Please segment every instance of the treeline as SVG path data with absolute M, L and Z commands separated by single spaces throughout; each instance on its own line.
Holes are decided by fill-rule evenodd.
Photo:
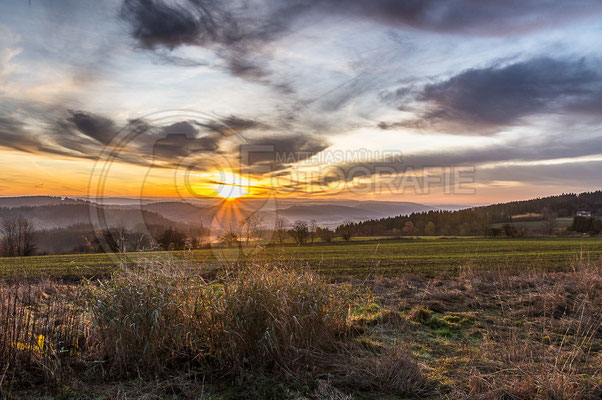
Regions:
M 180 223 L 172 223 L 168 225 L 151 225 L 134 229 L 129 229 L 122 226 L 115 226 L 96 232 L 90 224 L 81 223 L 62 228 L 34 230 L 32 222 L 23 216 L 7 217 L 0 221 L 0 257 L 12 257 L 51 254 L 62 254 L 139 251 L 164 250 L 181 250 L 205 247 L 209 242 L 209 231 L 203 227 Z
M 370 236 L 381 235 L 401 236 L 406 235 L 473 235 L 496 236 L 500 235 L 515 236 L 522 233 L 509 223 L 519 218 L 543 221 L 543 229 L 550 231 L 545 233 L 551 233 L 556 218 L 569 217 L 574 217 L 577 211 L 582 210 L 590 211 L 595 215 L 602 216 L 602 191 L 596 191 L 577 194 L 566 194 L 523 201 L 516 201 L 454 211 L 431 211 L 402 216 L 370 220 L 356 223 L 345 223 L 337 228 L 351 230 L 354 235 Z M 504 224 L 500 227 L 491 227 L 495 224 Z

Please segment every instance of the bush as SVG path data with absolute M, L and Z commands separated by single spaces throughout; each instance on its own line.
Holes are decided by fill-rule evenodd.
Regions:
M 330 285 L 312 272 L 289 270 L 278 268 L 252 266 L 235 272 L 224 279 L 221 287 L 207 291 L 206 306 L 197 309 L 196 322 L 200 324 L 208 320 L 213 321 L 202 340 L 210 343 L 209 354 L 222 366 L 229 369 L 243 367 L 289 369 L 294 368 L 295 360 L 307 360 L 312 352 L 325 350 L 335 337 L 346 332 L 349 307 L 351 303 L 350 293 Z M 199 332 L 204 332 L 203 326 L 198 328 Z M 229 332 L 229 336 L 222 333 Z
M 113 275 L 109 281 L 95 285 L 89 283 L 86 290 L 89 308 L 94 318 L 95 351 L 98 357 L 105 360 L 112 373 L 118 375 L 146 375 L 150 372 L 160 373 L 163 369 L 189 363 L 202 363 L 236 375 L 242 368 L 276 371 L 285 370 L 289 371 L 312 362 L 314 356 L 326 351 L 336 337 L 347 332 L 348 311 L 352 303 L 352 293 L 344 288 L 332 286 L 311 272 L 264 266 L 251 266 L 227 272 L 215 282 L 207 283 L 199 276 L 190 276 L 173 266 L 162 265 L 145 268 L 124 269 Z

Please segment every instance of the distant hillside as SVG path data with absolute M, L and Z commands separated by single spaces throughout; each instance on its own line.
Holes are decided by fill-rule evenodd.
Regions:
M 293 204 L 285 202 L 278 208 L 275 203 L 262 206 L 261 202 L 239 201 L 239 212 L 241 216 L 249 215 L 256 210 L 263 216 L 265 225 L 269 226 L 273 224 L 276 216 L 283 218 L 291 223 L 296 220 L 316 220 L 319 225 L 326 226 L 336 226 L 347 220 L 360 221 L 388 216 L 433 210 L 434 208 L 423 204 L 404 202 L 380 202 L 376 201 L 362 202 L 347 201 L 344 205 L 337 202 L 330 203 L 326 201 L 307 204 L 300 201 Z M 198 225 L 202 219 L 205 225 L 211 224 L 211 220 L 221 209 L 219 205 L 202 206 L 184 202 L 158 202 L 144 205 L 143 209 L 157 213 L 173 221 L 183 222 Z
M 66 197 L 50 196 L 22 196 L 18 197 L 0 197 L 0 208 L 29 207 L 72 204 L 86 204 L 90 203 L 84 200 Z
M 0 220 L 15 216 L 22 216 L 30 220 L 33 224 L 36 230 L 62 228 L 78 224 L 90 224 L 90 212 L 101 207 L 91 204 L 74 202 L 65 204 L 0 208 Z M 140 224 L 147 225 L 152 225 L 173 226 L 174 222 L 156 213 L 150 211 L 113 207 L 104 207 L 104 213 L 107 227 L 124 227 L 128 229 L 136 229 L 140 227 Z
M 159 214 L 173 221 L 199 224 L 201 220 L 210 217 L 215 213 L 211 207 L 204 207 L 198 206 L 184 202 L 159 202 L 155 203 L 147 204 L 141 207 L 145 210 Z
M 492 224 L 508 223 L 513 221 L 513 217 L 525 215 L 531 215 L 542 220 L 552 220 L 558 218 L 573 218 L 578 210 L 589 211 L 595 216 L 602 216 L 602 191 L 596 191 L 577 194 L 566 194 L 522 201 L 516 201 L 454 211 L 440 211 L 434 210 L 371 220 L 353 224 L 353 229 L 357 235 L 378 235 L 389 234 L 393 235 L 408 234 L 465 235 L 487 235 Z M 431 226 L 427 229 L 429 222 Z
M 311 220 L 315 219 L 319 225 L 330 226 L 335 226 L 347 220 L 357 221 L 361 221 L 401 214 L 406 215 L 415 212 L 420 212 L 434 209 L 430 206 L 414 203 L 378 202 L 374 202 L 364 202 L 352 205 L 337 205 L 325 204 L 303 205 L 296 205 L 285 208 L 278 211 L 279 216 L 290 221 L 299 220 Z

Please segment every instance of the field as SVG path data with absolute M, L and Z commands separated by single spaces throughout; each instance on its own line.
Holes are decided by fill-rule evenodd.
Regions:
M 102 254 L 1 259 L 4 279 L 0 282 L 0 396 L 8 398 L 151 399 L 207 398 L 216 400 L 257 399 L 374 400 L 378 399 L 587 400 L 602 399 L 602 238 L 491 239 L 454 238 L 388 240 L 380 239 L 346 243 L 270 246 L 248 258 L 250 265 L 230 268 L 240 249 L 220 248 L 180 252 L 129 253 L 113 259 Z M 70 282 L 82 276 L 104 275 L 101 281 Z M 120 258 L 141 267 L 115 270 Z M 67 279 L 19 279 L 28 275 L 38 277 L 45 275 Z M 213 274 L 203 273 L 217 266 L 226 266 Z
M 24 258 L 0 258 L 0 275 L 6 277 L 16 277 L 45 275 L 66 278 L 88 277 L 105 275 L 114 269 L 115 265 L 126 260 L 131 264 L 148 260 L 168 260 L 186 264 L 193 268 L 211 269 L 228 262 L 252 259 L 256 261 L 281 261 L 297 265 L 306 265 L 322 273 L 334 276 L 393 276 L 403 273 L 416 273 L 429 276 L 445 273 L 455 273 L 464 268 L 476 268 L 509 270 L 539 269 L 567 269 L 576 258 L 585 257 L 596 259 L 602 257 L 602 238 L 533 238 L 511 239 L 453 238 L 380 239 L 358 240 L 348 243 L 341 242 L 308 244 L 303 246 L 289 245 L 280 246 L 272 245 L 262 248 L 255 248 L 247 255 L 242 255 L 237 248 L 216 248 L 187 251 L 127 253 L 123 255 L 90 254 L 28 257 Z

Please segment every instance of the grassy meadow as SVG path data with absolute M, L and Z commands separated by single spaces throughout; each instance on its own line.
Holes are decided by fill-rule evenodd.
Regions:
M 116 264 L 126 262 L 132 264 L 154 260 L 168 261 L 188 265 L 194 269 L 212 270 L 227 262 L 252 260 L 261 262 L 284 261 L 297 265 L 303 265 L 327 275 L 336 277 L 349 276 L 396 276 L 402 273 L 414 273 L 431 276 L 443 273 L 456 273 L 462 268 L 505 269 L 564 269 L 570 266 L 575 258 L 583 254 L 595 259 L 602 256 L 602 238 L 511 238 L 497 239 L 475 238 L 443 238 L 421 237 L 401 239 L 377 238 L 357 238 L 350 242 L 317 243 L 300 246 L 289 244 L 283 246 L 273 245 L 243 250 L 242 255 L 238 249 L 218 247 L 198 250 L 165 252 L 160 251 L 127 253 L 118 256 L 103 254 L 54 255 L 19 258 L 0 258 L 0 276 L 15 277 L 48 275 L 53 277 L 77 279 L 83 276 L 88 277 L 107 275 L 114 269 Z
M 121 267 L 106 255 L 44 256 L 2 260 L 3 278 L 0 282 L 0 396 L 11 399 L 249 399 L 473 399 L 594 400 L 602 397 L 602 240 L 598 238 L 492 239 L 398 239 L 358 240 L 348 243 L 269 246 L 240 262 L 223 262 L 219 259 L 239 250 L 222 248 L 171 253 L 153 252 L 121 255 Z

